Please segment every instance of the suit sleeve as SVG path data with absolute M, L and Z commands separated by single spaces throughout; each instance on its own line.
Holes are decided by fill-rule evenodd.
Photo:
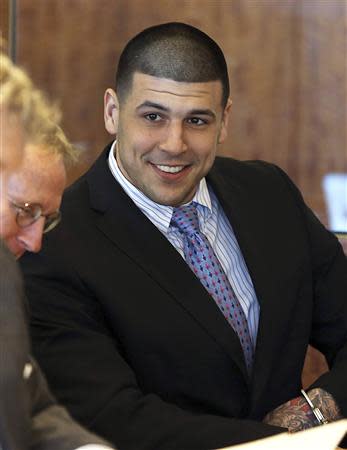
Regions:
M 23 290 L 22 281 L 14 260 L 0 239 L 0 448 L 18 450 L 24 448 L 28 438 L 28 433 L 30 426 L 30 417 L 28 405 L 29 401 L 28 392 L 25 381 L 22 374 L 29 350 L 29 339 L 23 304 Z
M 319 387 L 331 393 L 345 418 L 347 414 L 347 391 L 346 387 L 347 373 L 347 260 L 342 248 L 336 237 L 323 226 L 312 212 L 304 203 L 298 190 L 281 170 L 277 169 L 285 179 L 298 205 L 306 227 L 312 267 L 312 276 L 314 303 L 310 344 L 324 354 L 329 365 L 330 371 L 318 378 L 310 388 Z
M 14 261 L 5 248 L 0 247 L 0 287 L 1 292 L 0 315 L 0 390 L 1 394 L 0 409 L 1 414 L 0 427 L 0 448 L 18 450 L 26 448 L 28 443 L 31 450 L 73 450 L 82 445 L 92 443 L 105 445 L 104 441 L 88 432 L 71 419 L 66 410 L 57 404 L 49 391 L 45 378 L 34 360 L 29 357 L 30 347 L 23 291 L 22 279 Z
M 121 448 L 132 450 L 153 449 L 169 450 L 174 449 L 187 450 L 216 448 L 248 441 L 285 431 L 253 420 L 236 419 L 210 414 L 195 413 L 162 400 L 160 396 L 144 391 L 136 378 L 136 361 L 130 361 L 132 356 L 125 353 L 119 331 L 113 329 L 104 314 L 92 280 L 87 281 L 81 278 L 72 263 L 68 248 L 55 239 L 40 254 L 33 257 L 28 255 L 23 259 L 26 275 L 27 291 L 30 298 L 34 351 L 49 380 L 51 387 L 61 403 L 67 406 L 71 414 L 87 427 Z M 115 297 L 117 292 L 115 279 Z
M 51 450 L 55 449 L 64 450 L 74 450 L 83 445 L 92 444 L 107 445 L 105 441 L 92 434 L 83 428 L 71 418 L 66 409 L 57 404 L 55 400 L 49 391 L 46 380 L 36 362 L 32 360 L 33 371 L 28 381 L 30 390 L 32 395 L 32 409 L 31 413 L 32 419 L 32 423 L 30 441 L 30 450 Z

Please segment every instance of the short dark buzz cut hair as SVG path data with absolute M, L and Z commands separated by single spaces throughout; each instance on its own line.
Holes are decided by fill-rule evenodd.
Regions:
M 222 87 L 222 107 L 226 105 L 229 95 L 229 80 L 227 66 L 223 52 L 215 41 L 202 31 L 190 25 L 177 22 L 172 22 L 153 26 L 142 31 L 129 41 L 120 56 L 116 77 L 116 91 L 120 102 L 124 101 L 132 86 L 133 76 L 136 72 L 162 78 L 171 79 L 178 82 L 196 82 L 221 81 Z

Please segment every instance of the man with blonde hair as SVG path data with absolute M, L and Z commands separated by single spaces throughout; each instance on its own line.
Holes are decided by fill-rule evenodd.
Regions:
M 76 152 L 59 126 L 55 126 L 45 134 L 40 135 L 33 140 L 29 138 L 24 148 L 23 160 L 20 170 L 12 174 L 8 179 L 7 193 L 10 209 L 8 214 L 3 215 L 2 225 L 8 230 L 5 236 L 5 241 L 9 249 L 17 259 L 26 251 L 38 252 L 41 247 L 43 234 L 53 229 L 60 221 L 60 213 L 59 209 L 62 193 L 66 184 L 66 167 L 72 164 L 76 159 Z
M 7 174 L 11 173 L 19 164 L 22 156 L 22 151 L 26 138 L 33 140 L 44 132 L 44 128 L 51 129 L 54 125 L 55 121 L 59 118 L 58 110 L 50 105 L 42 93 L 38 90 L 34 88 L 33 84 L 25 72 L 16 67 L 6 55 L 1 52 L 0 57 L 0 109 L 1 119 L 0 123 L 1 129 L 1 162 L 0 160 L 1 179 L 0 218 L 9 206 L 6 200 L 6 190 Z M 1 237 L 6 233 L 1 222 Z
M 58 211 L 66 177 L 65 164 L 74 159 L 74 153 L 63 132 L 56 124 L 58 113 L 47 101 L 42 93 L 35 88 L 27 75 L 13 64 L 7 56 L 0 53 L 0 129 L 1 133 L 0 150 L 0 234 L 11 251 L 18 257 L 26 250 L 37 251 L 41 245 L 42 233 L 51 229 L 58 223 L 60 216 Z M 0 241 L 0 429 L 0 450 L 40 450 L 109 449 L 103 441 L 85 430 L 71 419 L 65 409 L 57 405 L 50 393 L 43 374 L 30 355 L 30 343 L 28 334 L 21 276 L 4 243 Z

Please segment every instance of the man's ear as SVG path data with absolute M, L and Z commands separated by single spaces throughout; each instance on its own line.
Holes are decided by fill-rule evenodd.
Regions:
M 227 103 L 224 109 L 223 114 L 220 132 L 218 138 L 218 144 L 220 144 L 224 142 L 227 136 L 228 132 L 228 126 L 229 118 L 231 110 L 232 102 L 231 98 L 228 98 Z
M 105 93 L 104 98 L 104 117 L 105 127 L 108 132 L 112 135 L 116 134 L 118 130 L 119 108 L 119 104 L 117 96 L 114 90 L 110 88 L 108 88 Z

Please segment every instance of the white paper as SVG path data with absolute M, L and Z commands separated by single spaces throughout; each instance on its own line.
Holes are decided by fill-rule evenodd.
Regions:
M 270 437 L 244 444 L 231 446 L 220 450 L 294 450 L 335 450 L 347 431 L 347 419 L 339 421 L 291 434 L 287 433 L 283 433 Z

